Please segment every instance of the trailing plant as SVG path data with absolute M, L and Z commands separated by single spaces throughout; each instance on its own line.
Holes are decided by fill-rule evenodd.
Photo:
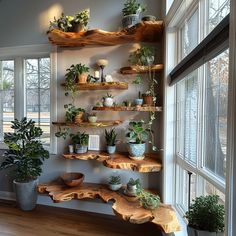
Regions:
M 65 118 L 66 122 L 74 122 L 74 120 L 76 116 L 77 115 L 83 112 L 84 112 L 86 111 L 82 108 L 77 108 L 72 104 L 68 104 L 64 105 L 65 110 L 66 108 Z
M 107 182 L 111 185 L 114 185 L 121 184 L 121 177 L 119 176 L 110 176 L 109 178 L 109 182 Z
M 49 158 L 49 152 L 44 149 L 42 142 L 39 138 L 42 136 L 43 132 L 41 128 L 35 126 L 35 122 L 32 120 L 27 121 L 26 116 L 21 120 L 16 119 L 13 121 L 11 121 L 12 125 L 11 128 L 15 131 L 12 133 L 4 133 L 4 142 L 8 147 L 3 156 L 5 159 L 0 166 L 0 170 L 5 169 L 12 167 L 15 167 L 14 171 L 16 180 L 20 182 L 27 182 L 35 179 L 40 175 L 42 171 L 41 167 L 45 159 Z
M 109 131 L 105 129 L 105 137 L 107 145 L 108 146 L 115 146 L 117 139 L 116 141 L 117 135 L 117 134 L 115 130 L 115 128 L 113 128 Z
M 146 6 L 137 2 L 137 0 L 127 0 L 125 4 L 124 3 L 124 8 L 122 10 L 123 16 L 125 16 L 133 14 L 138 14 L 142 12 L 146 11 Z
M 70 138 L 71 138 L 73 143 L 75 144 L 79 144 L 83 146 L 87 146 L 88 144 L 89 139 L 89 135 L 84 132 L 83 133 L 79 132 L 75 133 L 77 134 L 70 134 Z
M 210 195 L 208 196 L 201 196 L 196 198 L 190 206 L 188 211 L 186 213 L 186 217 L 188 220 L 188 225 L 193 228 L 199 230 L 214 232 L 223 232 L 224 230 L 224 217 L 225 213 L 224 206 L 220 204 L 219 203 L 219 196 L 217 195 Z

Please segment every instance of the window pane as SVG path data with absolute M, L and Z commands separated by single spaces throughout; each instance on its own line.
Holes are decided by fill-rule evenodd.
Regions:
M 226 153 L 227 133 L 227 115 L 228 81 L 228 69 L 229 51 L 227 50 L 221 54 L 217 57 L 213 59 L 206 64 L 207 75 L 206 84 L 206 93 L 205 97 L 206 101 L 205 112 L 205 162 L 205 167 L 212 172 L 221 178 L 225 178 Z
M 10 128 L 11 124 L 10 121 L 14 120 L 14 61 L 12 60 L 7 60 L 5 61 L 0 61 L 0 109 L 1 113 L 0 130 L 0 140 L 3 141 L 3 137 L 5 132 L 12 132 L 12 129 Z
M 177 152 L 183 156 L 183 158 L 196 164 L 197 152 L 197 132 L 198 128 L 197 124 L 198 114 L 198 81 L 197 70 L 196 70 L 185 78 L 185 79 L 178 83 L 177 88 L 177 118 L 178 116 L 177 125 Z
M 34 120 L 38 126 L 42 128 L 43 132 L 42 140 L 43 140 L 45 144 L 49 144 L 50 140 L 50 58 L 42 58 L 38 59 L 29 59 L 25 60 L 26 76 L 26 101 L 27 107 L 26 105 L 27 118 Z

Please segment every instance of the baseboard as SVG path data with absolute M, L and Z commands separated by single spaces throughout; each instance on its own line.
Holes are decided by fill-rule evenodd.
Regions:
M 15 202 L 15 193 L 14 192 L 0 191 L 0 199 L 7 200 L 14 200 Z

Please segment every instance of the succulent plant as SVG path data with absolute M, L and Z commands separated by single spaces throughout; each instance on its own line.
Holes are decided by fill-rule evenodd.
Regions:
M 109 178 L 109 182 L 108 183 L 112 185 L 121 184 L 121 177 L 119 176 L 110 176 Z
M 113 128 L 109 131 L 105 129 L 105 137 L 107 145 L 108 146 L 115 146 L 117 139 L 116 141 L 117 135 L 117 134 L 115 130 L 115 128 Z

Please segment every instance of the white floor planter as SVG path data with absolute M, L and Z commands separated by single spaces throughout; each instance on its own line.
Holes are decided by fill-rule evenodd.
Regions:
M 188 236 L 224 236 L 224 233 L 223 232 L 219 233 L 206 231 L 197 230 L 188 226 L 187 227 Z

